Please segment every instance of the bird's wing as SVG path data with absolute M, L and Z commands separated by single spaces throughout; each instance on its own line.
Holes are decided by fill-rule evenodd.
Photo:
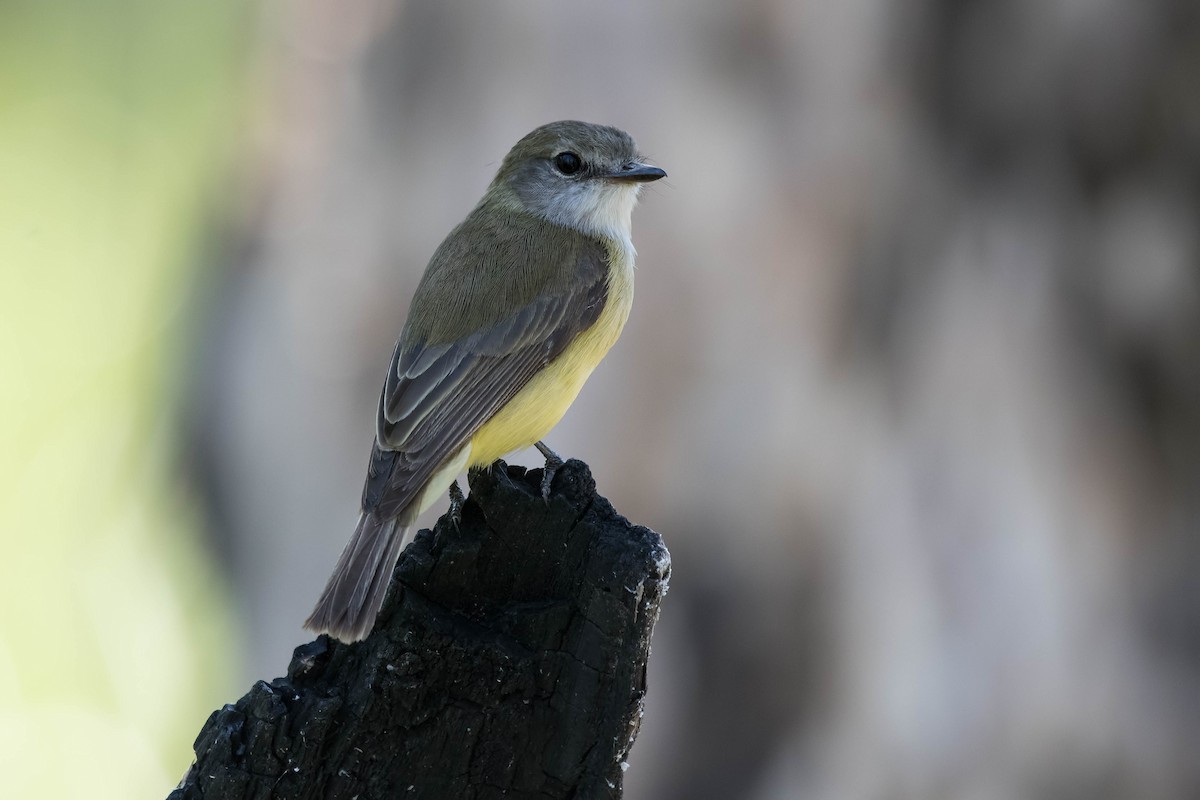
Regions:
M 465 445 L 478 429 L 517 394 L 534 375 L 562 353 L 575 337 L 597 321 L 607 297 L 607 254 L 598 243 L 574 253 L 574 279 L 540 295 L 495 324 L 453 342 L 433 345 L 401 340 L 394 353 L 378 407 L 376 441 L 362 499 L 363 510 L 387 518 L 405 513 L 438 467 Z

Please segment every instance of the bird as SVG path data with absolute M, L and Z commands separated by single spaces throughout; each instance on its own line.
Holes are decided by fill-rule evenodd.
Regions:
M 542 493 L 547 496 L 554 470 L 563 463 L 542 440 L 565 414 L 585 382 L 621 334 L 633 304 L 635 251 L 631 236 L 631 215 L 644 184 L 666 177 L 666 172 L 643 157 L 628 132 L 606 125 L 569 120 L 542 125 L 520 139 L 507 153 L 479 203 L 436 249 L 417 287 L 388 368 L 377 407 L 375 433 L 356 526 L 305 627 L 345 642 L 359 641 L 371 633 L 401 552 L 413 535 L 416 518 L 449 490 L 453 503 L 462 502 L 456 479 L 462 470 L 485 467 L 507 454 L 535 444 L 546 458 Z

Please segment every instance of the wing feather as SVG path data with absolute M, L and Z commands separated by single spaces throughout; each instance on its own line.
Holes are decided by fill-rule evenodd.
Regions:
M 403 337 L 395 349 L 378 407 L 376 440 L 362 498 L 363 511 L 373 511 L 384 518 L 416 516 L 412 506 L 433 473 L 468 442 L 475 432 L 522 389 L 534 375 L 557 357 L 579 333 L 596 323 L 607 297 L 607 254 L 600 242 L 591 240 L 571 254 L 575 280 L 561 281 L 492 325 L 452 342 L 429 345 L 413 337 Z

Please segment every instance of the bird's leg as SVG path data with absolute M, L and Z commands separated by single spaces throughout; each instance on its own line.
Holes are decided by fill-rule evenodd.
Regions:
M 449 489 L 450 504 L 449 513 L 451 522 L 456 530 L 458 530 L 461 522 L 464 496 L 456 478 L 452 483 Z
M 534 445 L 544 457 L 545 461 L 542 483 L 542 491 L 543 499 L 548 502 L 550 494 L 552 481 L 558 469 L 564 465 L 564 461 L 551 449 L 541 441 L 537 441 Z

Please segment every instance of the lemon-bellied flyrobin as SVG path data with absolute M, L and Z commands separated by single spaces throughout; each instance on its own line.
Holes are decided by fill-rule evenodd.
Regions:
M 418 515 L 441 497 L 464 468 L 488 465 L 505 454 L 536 444 L 548 458 L 545 492 L 556 458 L 540 441 L 565 414 L 584 383 L 622 331 L 632 305 L 635 251 L 631 241 L 631 215 L 642 184 L 667 175 L 640 156 L 632 137 L 617 128 L 565 120 L 543 126 L 523 137 L 509 152 L 480 202 L 437 248 L 419 284 L 389 366 L 378 407 L 376 430 L 357 526 L 305 627 L 349 642 L 364 638 L 372 629 L 396 563 Z

